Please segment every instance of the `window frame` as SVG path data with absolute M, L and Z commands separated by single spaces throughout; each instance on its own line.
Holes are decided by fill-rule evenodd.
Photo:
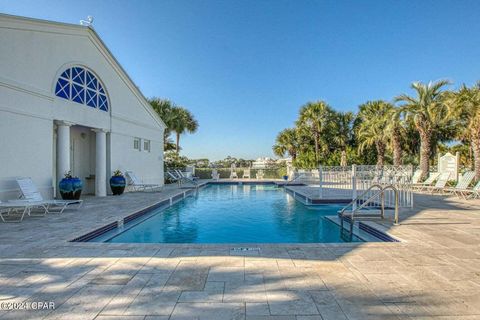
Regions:
M 143 139 L 143 151 L 150 153 L 151 151 L 151 140 L 147 139 Z
M 141 151 L 142 139 L 137 137 L 134 137 L 133 142 L 133 149 L 136 150 Z M 138 141 L 138 146 L 136 145 L 137 143 Z
M 55 97 L 67 100 L 87 107 L 106 112 L 108 113 L 111 107 L 109 98 L 107 92 L 103 83 L 95 73 L 87 67 L 80 65 L 73 65 L 63 70 L 58 76 L 55 83 L 54 92 Z

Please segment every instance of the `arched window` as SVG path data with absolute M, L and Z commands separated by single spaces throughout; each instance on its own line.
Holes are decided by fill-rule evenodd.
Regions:
M 59 77 L 55 87 L 55 95 L 59 97 L 107 112 L 109 109 L 109 104 L 106 92 L 100 82 L 92 72 L 83 67 L 75 66 L 64 71 Z

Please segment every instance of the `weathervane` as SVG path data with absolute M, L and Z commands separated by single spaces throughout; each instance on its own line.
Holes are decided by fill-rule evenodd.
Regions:
M 94 20 L 93 16 L 88 15 L 86 20 L 80 20 L 80 24 L 84 26 L 91 26 L 93 24 L 93 20 Z

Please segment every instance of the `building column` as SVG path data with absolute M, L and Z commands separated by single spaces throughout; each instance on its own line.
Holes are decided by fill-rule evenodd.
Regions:
M 56 189 L 58 189 L 58 182 L 63 178 L 65 174 L 71 170 L 70 165 L 70 128 L 72 123 L 67 122 L 60 121 L 56 122 L 57 126 L 57 143 L 56 152 L 57 156 L 56 163 L 56 170 L 57 174 Z
M 99 197 L 103 197 L 107 195 L 106 167 L 107 160 L 106 135 L 106 131 L 99 129 L 92 130 L 96 133 L 96 147 L 95 180 L 95 196 Z

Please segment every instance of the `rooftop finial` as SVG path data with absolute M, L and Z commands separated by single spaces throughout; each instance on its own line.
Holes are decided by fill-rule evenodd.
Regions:
M 80 20 L 80 24 L 84 26 L 91 26 L 93 24 L 93 20 L 94 20 L 93 16 L 88 15 L 86 20 Z

